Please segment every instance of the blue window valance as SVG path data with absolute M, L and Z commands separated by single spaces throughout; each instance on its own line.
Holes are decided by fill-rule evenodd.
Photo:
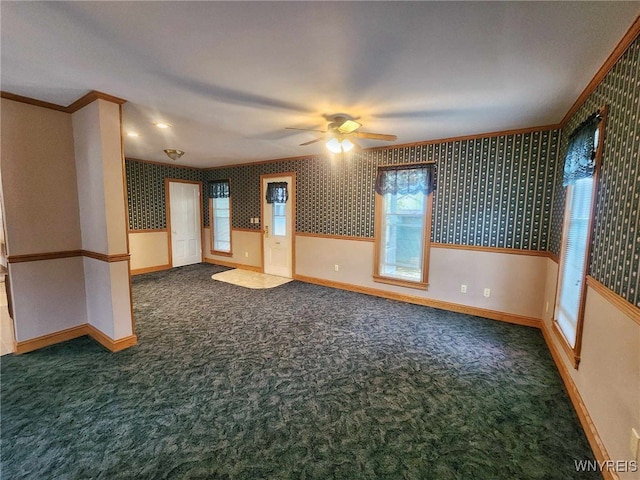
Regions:
M 575 129 L 570 136 L 564 166 L 564 171 L 563 186 L 574 184 L 577 180 L 593 176 L 596 163 L 596 152 L 595 135 L 601 118 L 599 113 L 594 113 Z
M 274 203 L 286 203 L 288 199 L 288 186 L 287 182 L 271 182 L 267 184 L 266 199 L 267 203 L 271 204 Z
M 209 181 L 209 198 L 230 198 L 230 186 L 228 180 L 218 180 L 214 181 Z
M 427 195 L 436 189 L 436 164 L 429 164 L 405 166 L 400 165 L 388 167 L 380 167 L 378 171 L 375 186 L 376 193 L 383 195 L 388 193 L 393 194 L 412 194 L 421 192 Z

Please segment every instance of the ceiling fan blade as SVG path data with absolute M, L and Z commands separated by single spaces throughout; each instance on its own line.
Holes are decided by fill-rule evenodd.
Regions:
M 295 130 L 302 131 L 309 131 L 316 132 L 325 133 L 327 132 L 323 130 L 311 129 L 303 128 L 289 127 L 285 127 L 285 129 Z
M 354 132 L 351 134 L 358 138 L 373 139 L 378 140 L 393 141 L 397 140 L 397 135 L 381 134 L 365 132 Z
M 300 144 L 300 146 L 304 146 L 312 144 L 323 140 L 323 138 L 322 137 Z
M 348 119 L 336 128 L 341 133 L 346 134 L 354 132 L 356 130 L 362 126 L 361 124 L 355 121 Z

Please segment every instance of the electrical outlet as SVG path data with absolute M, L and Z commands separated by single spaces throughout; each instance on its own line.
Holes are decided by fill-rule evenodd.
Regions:
M 636 461 L 640 461 L 640 436 L 634 427 L 631 430 L 630 441 L 629 445 L 631 453 L 633 457 Z
M 244 253 L 245 258 L 248 258 L 249 257 L 249 253 L 250 252 L 246 251 Z
M 461 284 L 460 288 L 460 292 L 466 294 L 467 292 L 467 285 L 463 284 Z
M 339 266 L 340 265 L 336 264 L 334 266 L 334 271 L 338 272 L 339 270 Z
M 491 293 L 491 290 L 488 288 L 484 288 L 484 292 L 483 294 L 485 298 L 489 298 Z

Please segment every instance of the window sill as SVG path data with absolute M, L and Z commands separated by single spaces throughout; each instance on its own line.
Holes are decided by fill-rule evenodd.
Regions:
M 424 282 L 416 282 L 412 281 L 374 275 L 373 278 L 374 282 L 387 284 L 423 290 L 428 290 L 429 284 Z
M 213 255 L 223 256 L 228 257 L 232 257 L 234 253 L 230 252 L 218 251 L 214 250 L 210 250 L 210 253 Z

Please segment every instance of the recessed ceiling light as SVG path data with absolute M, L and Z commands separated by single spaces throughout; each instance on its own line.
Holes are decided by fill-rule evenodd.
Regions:
M 138 137 L 141 135 L 138 132 L 131 131 L 127 132 L 127 134 L 129 137 Z
M 159 128 L 163 129 L 167 129 L 167 128 L 171 127 L 171 125 L 167 123 L 161 122 L 157 122 L 153 124 Z

